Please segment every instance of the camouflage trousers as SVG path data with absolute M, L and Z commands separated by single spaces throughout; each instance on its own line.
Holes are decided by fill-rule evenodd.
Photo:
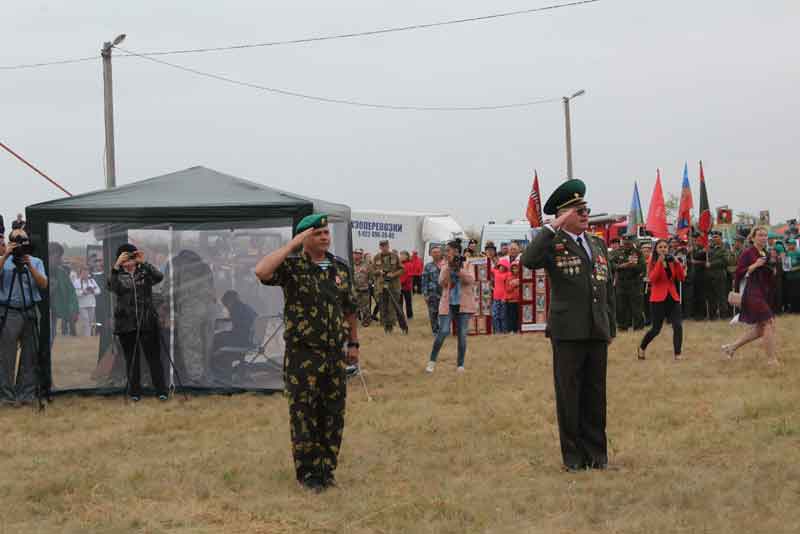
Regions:
M 339 351 L 322 354 L 307 350 L 287 350 L 284 365 L 285 393 L 289 404 L 292 447 L 296 475 L 299 481 L 308 474 L 323 476 L 331 474 L 336 470 L 343 433 L 346 398 L 346 366 L 343 353 Z
M 399 304 L 402 297 L 399 289 L 389 288 L 388 290 L 394 298 L 392 299 L 387 295 L 385 291 L 382 291 L 380 295 L 380 315 L 382 325 L 386 328 L 392 328 L 397 322 L 397 311 L 395 303 Z
M 361 322 L 362 326 L 366 327 L 371 323 L 372 317 L 371 302 L 369 290 L 358 290 L 357 295 L 358 315 Z

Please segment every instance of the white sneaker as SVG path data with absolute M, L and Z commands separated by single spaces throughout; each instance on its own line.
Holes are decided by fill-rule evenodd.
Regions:
M 456 370 L 458 372 L 456 373 L 461 373 L 465 372 L 465 370 L 464 366 L 458 366 Z
M 433 361 L 429 361 L 426 367 L 425 372 L 428 373 L 433 373 L 435 368 L 435 362 Z

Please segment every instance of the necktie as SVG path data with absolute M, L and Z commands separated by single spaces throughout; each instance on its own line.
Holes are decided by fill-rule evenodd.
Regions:
M 590 257 L 588 252 L 584 246 L 582 237 L 578 236 L 580 237 L 577 237 L 576 241 L 579 247 L 584 254 L 584 255 L 589 261 L 591 264 L 591 257 Z

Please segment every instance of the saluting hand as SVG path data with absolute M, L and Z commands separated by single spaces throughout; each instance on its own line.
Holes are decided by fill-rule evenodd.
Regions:
M 562 228 L 566 223 L 573 220 L 577 223 L 578 217 L 577 212 L 575 208 L 570 208 L 563 213 L 554 220 L 552 224 L 552 228 L 558 229 Z
M 301 247 L 306 237 L 310 236 L 316 229 L 312 227 L 313 228 L 309 228 L 298 234 L 289 242 L 289 247 L 293 250 Z

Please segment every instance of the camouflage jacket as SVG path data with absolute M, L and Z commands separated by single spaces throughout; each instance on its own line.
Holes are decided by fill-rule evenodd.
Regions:
M 353 269 L 354 279 L 354 286 L 357 291 L 368 291 L 372 280 L 372 267 L 369 262 L 363 260 L 359 263 L 354 263 Z
M 737 249 L 732 249 L 728 254 L 728 262 L 727 269 L 730 274 L 735 274 L 738 266 L 739 259 L 744 249 L 735 250 Z
M 622 247 L 612 253 L 610 260 L 613 270 L 616 274 L 617 281 L 620 283 L 631 283 L 642 280 L 642 276 L 646 273 L 646 266 L 645 259 L 641 251 L 636 248 L 626 249 Z M 636 267 L 620 269 L 620 265 L 627 263 L 635 258 L 637 263 Z
M 323 270 L 306 255 L 290 256 L 277 268 L 270 279 L 261 283 L 265 285 L 282 287 L 285 301 L 284 313 L 285 329 L 284 337 L 288 351 L 309 350 L 317 352 L 341 351 L 349 335 L 349 325 L 344 318 L 357 312 L 357 304 L 350 269 L 344 261 L 327 252 L 327 257 L 331 264 L 328 269 Z
M 399 257 L 396 253 L 391 252 L 387 254 L 378 253 L 374 258 L 373 263 L 375 286 L 376 292 L 382 292 L 384 285 L 384 275 L 404 270 Z M 390 279 L 389 288 L 396 291 L 400 291 L 401 285 L 399 276 Z
M 421 284 L 422 293 L 425 298 L 429 298 L 440 299 L 442 295 L 442 289 L 439 283 L 439 277 L 441 270 L 440 264 L 430 261 L 425 267 L 422 275 Z
M 713 277 L 726 277 L 727 268 L 729 263 L 729 252 L 723 247 L 716 247 L 712 246 L 709 250 L 708 255 L 708 262 L 710 266 L 706 268 L 706 275 Z

